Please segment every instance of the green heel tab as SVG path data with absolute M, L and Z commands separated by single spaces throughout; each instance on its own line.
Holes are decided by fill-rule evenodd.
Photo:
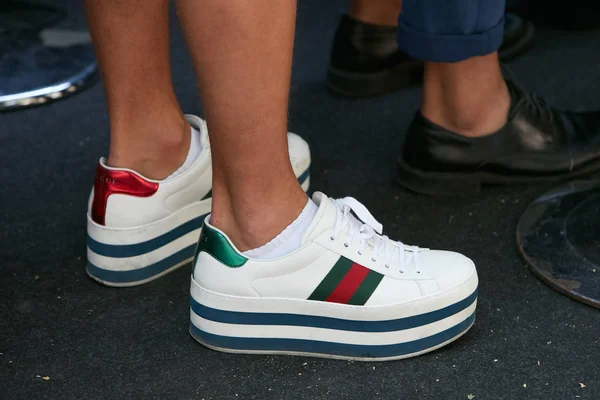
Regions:
M 200 252 L 206 252 L 222 263 L 231 268 L 237 268 L 242 266 L 246 263 L 247 259 L 238 252 L 224 235 L 218 231 L 204 223 L 202 227 L 201 233 L 196 251 L 196 260 Z

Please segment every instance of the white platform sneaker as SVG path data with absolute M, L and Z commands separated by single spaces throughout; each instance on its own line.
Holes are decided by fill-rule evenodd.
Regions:
M 210 224 L 210 217 L 205 220 L 196 254 L 191 286 L 191 317 L 190 332 L 197 341 L 215 350 L 243 353 L 299 354 L 324 357 L 379 361 L 411 357 L 436 349 L 453 341 L 465 333 L 474 324 L 477 299 L 478 279 L 474 263 L 462 254 L 407 246 L 381 235 L 382 227 L 361 203 L 352 198 L 333 200 L 319 192 L 312 197 L 319 207 L 316 217 L 304 236 L 302 248 L 275 260 L 252 260 L 238 251 L 225 234 Z
M 160 181 L 148 179 L 133 170 L 108 167 L 102 158 L 97 166 L 95 182 L 89 201 L 87 219 L 87 273 L 98 282 L 111 286 L 134 286 L 153 280 L 191 261 L 193 257 L 203 220 L 211 209 L 211 194 L 212 180 L 211 155 L 206 124 L 202 119 L 192 115 L 185 115 L 188 122 L 201 132 L 202 151 L 195 163 L 188 170 L 173 178 Z M 288 137 L 290 156 L 295 173 L 304 190 L 308 190 L 310 182 L 309 172 L 311 159 L 308 144 L 298 135 L 289 132 Z

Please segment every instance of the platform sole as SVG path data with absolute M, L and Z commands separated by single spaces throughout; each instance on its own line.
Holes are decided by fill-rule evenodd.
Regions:
M 414 168 L 400 159 L 397 163 L 397 179 L 399 184 L 410 191 L 422 194 L 440 196 L 466 196 L 476 194 L 485 186 L 495 186 L 559 182 L 592 174 L 600 171 L 600 160 L 587 165 L 571 172 L 553 175 L 525 176 L 515 176 L 495 174 L 484 172 L 449 172 L 427 171 Z
M 475 273 L 472 278 L 455 290 L 403 305 L 367 307 L 315 301 L 278 298 L 253 298 L 228 296 L 212 292 L 203 288 L 192 278 L 190 316 L 190 333 L 196 341 L 214 350 L 233 353 L 297 355 L 365 361 L 385 361 L 412 357 L 435 350 L 457 339 L 466 333 L 474 323 L 477 298 L 477 278 Z
M 212 199 L 209 198 L 192 204 L 161 220 L 145 226 L 130 228 L 110 228 L 97 224 L 88 216 L 87 265 L 86 272 L 93 279 L 106 286 L 122 287 L 137 286 L 154 280 L 191 262 L 193 258 L 202 223 L 211 210 Z M 298 178 L 304 191 L 308 191 L 310 184 L 309 168 Z
M 211 205 L 211 198 L 192 204 L 161 220 L 145 226 L 123 229 L 108 228 L 97 224 L 88 216 L 88 262 L 86 270 L 89 276 L 100 283 L 110 286 L 133 286 L 142 284 L 162 276 L 184 265 L 192 260 L 203 220 L 210 213 Z

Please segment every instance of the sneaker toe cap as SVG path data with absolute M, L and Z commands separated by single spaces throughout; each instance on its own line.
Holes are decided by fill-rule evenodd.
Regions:
M 421 269 L 435 279 L 441 292 L 456 288 L 474 278 L 477 279 L 476 269 L 472 260 L 462 254 L 454 252 L 433 250 L 424 252 L 420 256 L 420 261 Z

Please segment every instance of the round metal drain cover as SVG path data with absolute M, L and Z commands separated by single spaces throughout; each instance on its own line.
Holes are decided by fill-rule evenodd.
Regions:
M 580 180 L 566 184 L 543 195 L 530 204 L 521 217 L 517 229 L 517 246 L 532 272 L 543 281 L 558 291 L 593 307 L 600 308 L 600 177 Z
M 96 79 L 97 67 L 90 36 L 86 31 L 81 31 L 51 28 L 51 26 L 64 18 L 67 13 L 54 8 L 12 0 L 0 0 L 0 111 L 9 111 L 46 104 L 75 94 L 91 85 Z

